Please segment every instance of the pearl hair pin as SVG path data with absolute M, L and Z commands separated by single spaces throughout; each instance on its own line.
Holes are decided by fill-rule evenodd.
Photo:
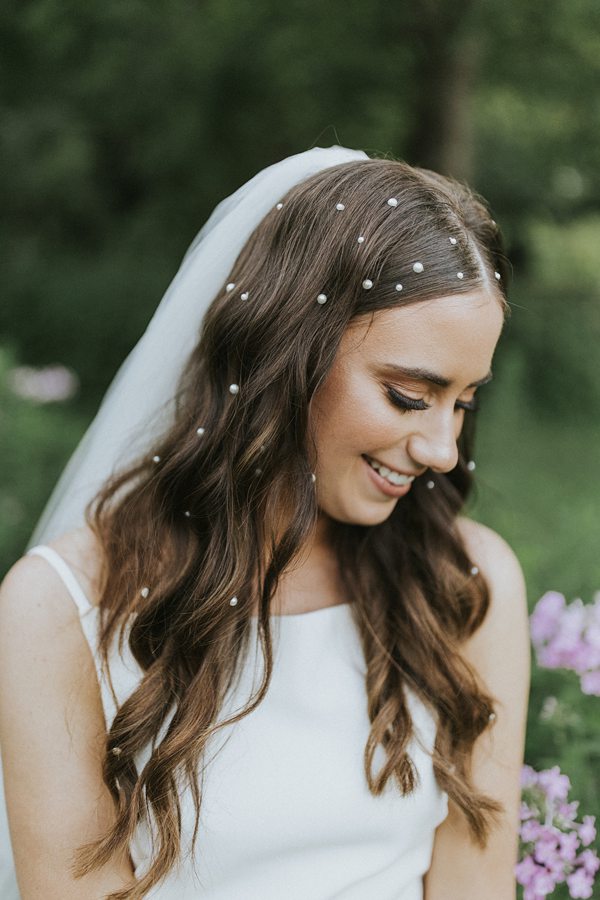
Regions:
M 372 288 L 373 286 L 373 281 L 369 279 L 364 279 L 362 283 L 362 287 L 367 290 Z
M 229 391 L 232 395 L 236 395 L 239 391 L 239 385 L 235 384 L 231 384 L 229 387 Z
M 457 275 L 457 279 L 458 277 L 461 281 L 464 277 L 464 273 L 462 272 L 458 272 Z
M 491 712 L 488 717 L 488 721 L 493 722 L 497 717 L 495 712 Z
M 188 510 L 187 509 L 184 513 L 185 516 L 189 518 L 191 516 L 191 512 Z
M 238 600 L 237 596 L 233 596 L 230 600 L 229 603 L 232 607 L 233 606 L 237 605 L 238 601 Z
M 204 427 L 199 427 L 198 429 L 197 427 L 196 433 L 197 435 L 202 436 L 205 432 L 205 431 Z
M 282 209 L 284 203 L 280 202 L 278 203 L 277 203 L 276 207 L 278 210 Z
M 474 471 L 476 468 L 476 464 L 474 460 L 469 460 L 467 463 L 467 469 L 470 471 Z
M 426 482 L 426 487 L 429 489 L 433 489 L 435 486 L 435 482 L 432 480 L 430 480 Z
M 495 271 L 495 277 L 498 281 L 499 280 L 501 279 L 501 276 L 499 272 Z
M 364 236 L 360 235 L 357 240 L 357 241 L 359 244 L 363 243 L 365 239 Z
M 457 243 L 457 239 L 454 237 L 450 237 L 449 240 L 452 245 L 456 245 Z
M 149 588 L 147 587 L 145 587 L 141 589 L 140 594 L 143 598 L 147 598 L 149 594 Z
M 421 273 L 424 271 L 424 267 L 422 263 L 418 261 L 413 264 L 412 268 L 415 273 Z
M 247 292 L 243 292 L 240 296 L 242 300 L 247 300 L 249 297 L 249 293 Z
M 337 203 L 336 205 L 336 209 L 339 211 L 341 211 L 345 209 L 345 205 L 342 203 Z
M 392 197 L 387 200 L 387 204 L 391 207 L 397 207 L 398 203 L 398 201 L 396 198 Z
M 226 290 L 227 292 L 231 292 L 235 287 L 236 286 L 235 283 L 231 282 L 226 285 Z
M 321 305 L 323 305 L 327 300 L 327 295 L 323 293 L 320 293 L 317 297 L 317 302 Z
M 111 748 L 111 753 L 115 756 L 120 756 L 122 752 L 122 749 L 118 746 L 114 746 L 116 747 Z
M 395 286 L 395 290 L 398 292 L 402 291 L 403 290 L 403 286 L 401 283 L 397 283 Z
M 317 482 L 316 481 L 316 475 L 313 473 L 311 473 L 311 478 L 313 483 Z
M 471 574 L 474 576 L 478 574 L 479 574 L 479 569 L 477 566 L 473 566 L 470 570 Z
M 162 458 L 158 455 L 154 455 L 156 456 L 153 456 L 153 462 L 158 463 L 161 459 Z

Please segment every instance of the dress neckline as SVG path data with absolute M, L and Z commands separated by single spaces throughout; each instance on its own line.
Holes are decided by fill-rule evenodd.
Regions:
M 269 619 L 278 621 L 285 620 L 294 620 L 307 619 L 327 615 L 336 610 L 349 610 L 352 604 L 346 600 L 345 602 L 330 605 L 301 613 L 287 614 L 271 614 Z M 250 618 L 252 622 L 258 623 L 258 616 L 252 615 Z

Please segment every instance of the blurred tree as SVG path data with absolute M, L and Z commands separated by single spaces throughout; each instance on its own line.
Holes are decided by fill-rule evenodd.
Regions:
M 23 362 L 38 364 L 62 362 L 76 369 L 82 378 L 82 397 L 91 409 L 151 315 L 187 245 L 214 205 L 259 169 L 284 156 L 316 144 L 342 143 L 379 154 L 392 154 L 469 180 L 488 200 L 507 235 L 521 285 L 515 299 L 521 306 L 531 302 L 538 277 L 528 222 L 538 219 L 567 223 L 600 204 L 600 106 L 597 89 L 600 54 L 600 8 L 591 0 L 509 0 L 500 6 L 488 0 L 425 0 L 416 5 L 306 0 L 291 0 L 284 8 L 270 0 L 175 0 L 89 1 L 84 7 L 69 0 L 34 0 L 22 5 L 9 1 L 0 12 L 0 27 L 6 52 L 0 61 L 0 141 L 3 159 L 0 199 L 6 215 L 0 227 L 7 262 L 0 316 L 0 330 L 11 337 Z M 561 311 L 555 295 L 538 292 L 538 314 L 556 308 L 558 341 Z M 521 340 L 518 324 L 509 331 L 510 341 Z M 536 352 L 533 342 L 523 340 L 523 352 Z

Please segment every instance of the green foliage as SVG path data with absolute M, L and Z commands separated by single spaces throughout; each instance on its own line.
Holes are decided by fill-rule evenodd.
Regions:
M 85 426 L 85 419 L 68 403 L 41 405 L 15 395 L 10 389 L 8 376 L 16 361 L 14 351 L 0 345 L 0 458 L 3 464 L 0 473 L 0 578 L 24 551 L 36 521 L 41 514 L 49 492 L 82 434 Z

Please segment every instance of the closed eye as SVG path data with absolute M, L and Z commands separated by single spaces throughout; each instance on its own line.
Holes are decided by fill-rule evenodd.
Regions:
M 430 408 L 430 404 L 428 404 L 424 401 L 415 399 L 407 396 L 388 386 L 388 394 L 393 404 L 404 411 L 411 410 L 424 410 Z
M 431 405 L 422 400 L 418 400 L 407 396 L 395 390 L 394 388 L 388 387 L 387 389 L 391 402 L 403 411 L 416 410 L 427 410 Z M 455 406 L 456 409 L 462 409 L 468 411 L 475 411 L 479 408 L 478 398 L 474 397 L 471 401 L 456 401 Z
M 476 396 L 470 401 L 456 401 L 455 408 L 463 409 L 469 411 L 476 411 L 479 407 L 479 402 Z

